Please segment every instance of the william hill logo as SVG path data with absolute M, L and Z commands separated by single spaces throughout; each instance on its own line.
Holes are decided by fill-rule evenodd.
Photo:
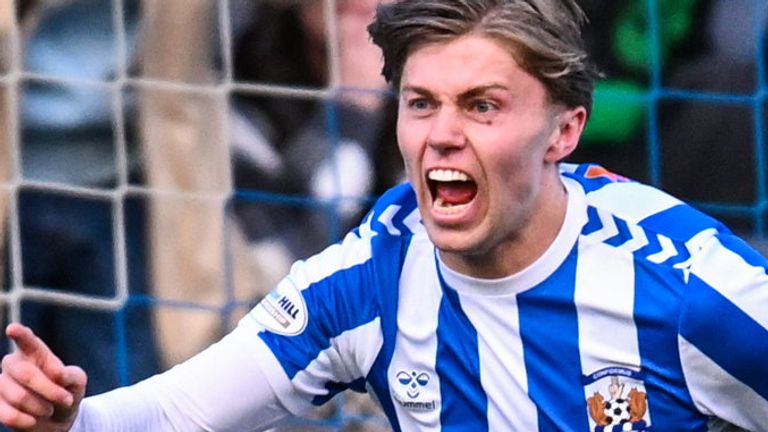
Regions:
M 273 291 L 268 296 L 264 305 L 265 308 L 270 315 L 284 328 L 288 328 L 292 322 L 296 320 L 299 313 L 299 309 L 288 297 L 277 292 Z
M 307 320 L 307 309 L 303 297 L 290 280 L 286 278 L 254 308 L 250 315 L 260 324 L 267 329 L 275 333 L 291 336 L 296 335 L 302 332 L 306 326 Z

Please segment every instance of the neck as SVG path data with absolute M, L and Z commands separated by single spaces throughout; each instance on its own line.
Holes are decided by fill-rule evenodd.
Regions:
M 513 275 L 523 270 L 531 265 L 544 254 L 556 239 L 564 223 L 568 205 L 568 194 L 558 174 L 556 180 L 544 183 L 537 202 L 523 226 L 505 241 L 493 248 L 482 253 L 457 256 L 453 254 L 440 253 L 441 257 L 444 263 L 454 270 L 471 277 L 486 279 L 497 279 Z

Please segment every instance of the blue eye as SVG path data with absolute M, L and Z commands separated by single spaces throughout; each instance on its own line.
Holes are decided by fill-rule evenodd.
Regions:
M 408 106 L 414 109 L 419 110 L 423 110 L 428 109 L 430 105 L 428 101 L 424 99 L 415 99 L 408 102 Z
M 485 113 L 489 112 L 494 109 L 494 105 L 489 102 L 485 101 L 479 101 L 475 103 L 474 107 L 477 112 L 481 113 Z

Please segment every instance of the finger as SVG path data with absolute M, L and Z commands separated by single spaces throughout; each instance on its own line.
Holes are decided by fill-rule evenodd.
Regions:
M 77 411 L 85 393 L 87 377 L 84 371 L 80 368 L 76 366 L 67 366 L 59 382 L 59 384 L 65 387 L 73 397 L 72 404 L 68 405 L 58 405 L 54 406 L 54 411 L 51 419 L 55 422 L 61 422 L 68 421 Z
M 36 418 L 15 408 L 0 398 L 0 423 L 15 429 L 30 429 L 37 424 Z
M 6 329 L 6 335 L 13 340 L 18 348 L 24 355 L 35 358 L 44 358 L 47 356 L 53 356 L 53 354 L 44 342 L 34 334 L 34 333 L 30 328 L 19 323 L 10 323 Z
M 76 402 L 83 398 L 87 383 L 87 375 L 80 367 L 74 366 L 66 366 L 63 371 L 61 378 L 57 382 L 68 390 L 74 398 Z
M 6 329 L 6 335 L 12 339 L 22 354 L 34 360 L 36 364 L 43 368 L 46 373 L 51 376 L 59 376 L 62 372 L 63 364 L 40 338 L 36 336 L 32 330 L 28 327 L 18 323 L 10 323 Z
M 74 400 L 73 395 L 64 387 L 55 382 L 36 364 L 18 353 L 14 353 L 4 357 L 2 361 L 2 376 L 6 376 L 17 383 L 53 403 L 69 407 L 73 404 Z
M 23 412 L 35 417 L 42 418 L 47 418 L 52 416 L 54 412 L 54 405 L 20 385 L 15 381 L 6 375 L 0 377 L 0 400 Z

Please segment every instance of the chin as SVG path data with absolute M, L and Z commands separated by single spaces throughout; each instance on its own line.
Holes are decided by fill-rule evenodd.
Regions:
M 479 249 L 471 234 L 464 230 L 451 230 L 439 227 L 431 226 L 427 226 L 427 232 L 430 239 L 436 248 L 444 252 L 460 254 L 470 254 Z

